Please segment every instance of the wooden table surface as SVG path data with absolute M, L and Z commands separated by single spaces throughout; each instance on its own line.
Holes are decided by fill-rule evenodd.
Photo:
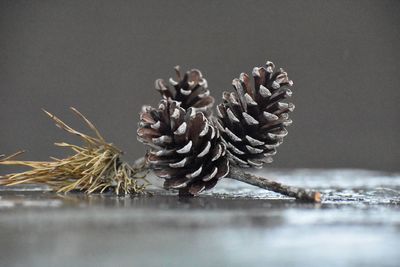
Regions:
M 154 196 L 118 197 L 110 195 L 87 195 L 79 193 L 56 194 L 38 186 L 28 186 L 9 188 L 0 188 L 0 266 L 69 266 L 272 266 L 400 266 L 400 174 L 354 170 L 260 170 L 257 174 L 273 177 L 288 184 L 319 189 L 323 195 L 323 202 L 319 204 L 306 204 L 229 179 L 222 181 L 215 189 L 196 198 L 179 198 L 172 193 L 153 188 Z

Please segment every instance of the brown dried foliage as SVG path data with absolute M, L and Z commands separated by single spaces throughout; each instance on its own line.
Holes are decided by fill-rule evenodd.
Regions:
M 80 146 L 63 142 L 61 143 L 55 143 L 56 146 L 71 149 L 75 154 L 64 159 L 51 158 L 51 161 L 31 161 L 15 160 L 16 156 L 24 152 L 22 151 L 7 157 L 0 157 L 0 165 L 16 165 L 29 167 L 32 169 L 24 172 L 8 174 L 0 177 L 0 185 L 10 186 L 21 184 L 43 184 L 47 185 L 55 191 L 60 192 L 68 192 L 74 190 L 84 191 L 88 194 L 98 192 L 102 193 L 108 190 L 112 190 L 117 194 L 132 194 L 143 193 L 146 187 L 149 183 L 145 178 L 147 172 L 144 163 L 131 166 L 127 163 L 121 160 L 122 151 L 110 143 L 107 143 L 93 124 L 75 108 L 70 108 L 95 134 L 95 136 L 90 136 L 73 129 L 51 113 L 44 111 L 55 123 L 57 127 L 61 128 L 69 133 L 80 137 L 84 144 Z

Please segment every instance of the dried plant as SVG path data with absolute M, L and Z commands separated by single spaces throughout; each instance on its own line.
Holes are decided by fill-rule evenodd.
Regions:
M 179 82 L 171 81 L 176 90 L 175 96 L 162 80 L 156 80 L 156 87 L 164 97 L 158 108 L 144 106 L 141 114 L 137 132 L 139 141 L 148 146 L 149 150 L 146 158 L 149 168 L 153 169 L 157 176 L 164 179 L 164 189 L 179 189 L 180 195 L 197 195 L 203 191 L 213 188 L 220 179 L 230 178 L 298 199 L 307 202 L 321 202 L 321 196 L 319 192 L 286 185 L 264 177 L 259 177 L 243 171 L 243 167 L 252 167 L 261 168 L 263 164 L 272 162 L 272 156 L 276 153 L 276 149 L 282 142 L 287 133 L 286 127 L 291 124 L 288 113 L 294 110 L 294 104 L 283 102 L 293 94 L 289 88 L 293 84 L 284 70 L 274 71 L 275 65 L 268 60 L 265 67 L 257 67 L 253 69 L 254 87 L 246 73 L 241 74 L 239 79 L 233 79 L 234 93 L 224 92 L 223 101 L 217 108 L 217 119 L 207 110 L 215 101 L 209 97 L 207 101 L 199 100 L 200 105 L 186 99 L 196 99 L 197 90 L 187 90 L 189 84 L 199 85 L 199 83 L 188 82 L 190 71 Z M 196 77 L 197 82 L 201 76 L 195 71 Z M 201 110 L 197 108 L 207 103 Z M 178 68 L 177 73 L 179 79 L 180 75 Z M 208 92 L 201 95 L 208 96 Z
M 75 154 L 65 159 L 55 159 L 43 162 L 14 160 L 22 151 L 10 156 L 0 155 L 0 165 L 19 165 L 31 167 L 29 171 L 0 176 L 0 185 L 35 184 L 46 184 L 58 192 L 68 192 L 72 190 L 78 190 L 90 193 L 112 190 L 117 194 L 126 194 L 143 193 L 149 183 L 145 178 L 148 170 L 153 170 L 158 177 L 165 179 L 163 186 L 167 189 L 178 189 L 181 195 L 197 195 L 204 190 L 213 188 L 221 178 L 230 178 L 298 199 L 307 202 L 321 202 L 320 192 L 286 185 L 264 177 L 260 177 L 243 171 L 242 167 L 262 167 L 264 163 L 272 163 L 272 157 L 287 134 L 286 127 L 291 124 L 288 113 L 294 109 L 294 104 L 284 102 L 292 93 L 288 87 L 293 85 L 286 72 L 281 69 L 275 72 L 273 63 L 268 61 L 265 67 L 257 67 L 253 69 L 253 86 L 248 75 L 243 73 L 233 81 L 235 92 L 223 92 L 223 102 L 217 107 L 217 117 L 213 117 L 211 109 L 214 103 L 214 99 L 207 88 L 207 83 L 199 70 L 193 69 L 182 76 L 178 67 L 175 68 L 178 80 L 169 79 L 172 89 L 160 78 L 154 84 L 163 97 L 158 108 L 144 106 L 140 116 L 137 134 L 140 141 L 149 147 L 144 160 L 132 167 L 121 160 L 122 151 L 111 144 L 106 142 L 94 125 L 75 109 L 70 108 L 95 133 L 95 137 L 78 132 L 47 111 L 43 111 L 53 119 L 58 127 L 81 138 L 85 145 L 79 146 L 66 143 L 56 143 L 56 146 L 70 148 Z
M 145 178 L 147 173 L 147 169 L 144 162 L 131 166 L 127 163 L 121 160 L 122 151 L 110 143 L 106 142 L 94 125 L 75 108 L 70 109 L 94 132 L 96 137 L 84 134 L 72 128 L 50 113 L 44 110 L 45 113 L 55 122 L 56 126 L 68 132 L 81 138 L 85 145 L 81 146 L 65 143 L 55 143 L 56 146 L 71 149 L 75 154 L 64 159 L 51 158 L 53 161 L 29 161 L 15 160 L 15 157 L 24 152 L 21 151 L 7 157 L 0 158 L 0 165 L 17 165 L 30 167 L 32 169 L 24 172 L 8 174 L 4 176 L 0 176 L 0 185 L 10 186 L 20 184 L 43 184 L 47 185 L 57 192 L 68 192 L 74 190 L 83 191 L 87 193 L 104 192 L 107 190 L 112 190 L 117 194 L 130 194 L 143 193 L 146 187 L 149 183 Z

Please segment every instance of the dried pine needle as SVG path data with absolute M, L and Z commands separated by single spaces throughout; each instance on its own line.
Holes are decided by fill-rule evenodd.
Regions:
M 21 184 L 43 184 L 47 185 L 55 191 L 60 192 L 68 192 L 74 190 L 83 191 L 87 193 L 101 193 L 110 190 L 118 194 L 131 194 L 144 193 L 146 186 L 150 184 L 145 177 L 147 173 L 145 163 L 136 164 L 132 166 L 121 160 L 122 151 L 110 143 L 107 143 L 95 126 L 75 108 L 70 109 L 94 132 L 95 136 L 90 136 L 75 130 L 69 126 L 52 114 L 43 109 L 43 111 L 55 122 L 56 126 L 68 132 L 81 138 L 85 145 L 81 146 L 65 143 L 55 143 L 56 146 L 71 149 L 75 154 L 64 159 L 51 158 L 52 161 L 30 161 L 14 160 L 17 156 L 23 153 L 23 150 L 7 157 L 3 155 L 0 156 L 0 165 L 17 165 L 30 167 L 32 169 L 24 172 L 8 174 L 0 177 L 0 185 L 10 186 Z

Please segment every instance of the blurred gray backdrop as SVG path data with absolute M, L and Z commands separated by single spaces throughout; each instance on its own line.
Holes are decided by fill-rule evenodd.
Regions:
M 153 85 L 154 79 L 162 77 L 167 79 L 174 74 L 172 67 L 178 63 L 185 69 L 195 67 L 202 70 L 208 81 L 211 92 L 219 100 L 223 90 L 231 90 L 231 80 L 242 72 L 251 73 L 252 67 L 264 64 L 267 59 L 286 69 L 295 84 L 293 101 L 297 107 L 292 116 L 294 123 L 272 166 L 285 168 L 300 167 L 349 167 L 400 171 L 400 145 L 400 1 L 147 1 L 33 1 L 1 0 L 0 6 L 0 153 L 8 154 L 20 148 L 28 150 L 25 159 L 43 160 L 51 156 L 62 156 L 66 153 L 52 146 L 53 141 L 77 141 L 61 131 L 40 111 L 42 107 L 52 112 L 79 129 L 84 129 L 68 110 L 70 106 L 76 107 L 93 121 L 108 139 L 126 151 L 128 160 L 132 160 L 142 155 L 145 149 L 136 140 L 136 125 L 141 104 L 155 105 L 160 98 Z

